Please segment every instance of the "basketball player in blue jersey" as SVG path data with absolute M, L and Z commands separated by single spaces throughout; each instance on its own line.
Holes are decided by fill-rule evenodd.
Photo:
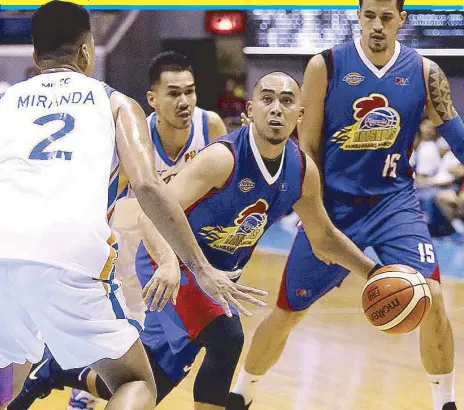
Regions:
M 117 244 L 109 226 L 110 210 L 114 203 L 120 161 L 126 172 L 144 211 L 156 224 L 182 259 L 188 262 L 204 289 L 221 303 L 231 316 L 229 302 L 240 309 L 236 301 L 241 298 L 261 304 L 250 296 L 254 291 L 239 287 L 206 261 L 177 202 L 169 196 L 164 183 L 157 176 L 152 153 L 147 149 L 150 140 L 143 112 L 134 101 L 89 77 L 94 69 L 95 50 L 88 12 L 77 4 L 62 1 L 47 3 L 35 12 L 31 23 L 35 61 L 41 72 L 38 76 L 10 87 L 0 101 L 0 189 L 10 201 L 3 201 L 0 208 L 0 328 L 0 409 L 5 409 L 20 390 L 32 365 L 41 359 L 46 342 L 64 369 L 88 365 L 100 374 L 113 393 L 106 409 L 136 409 L 153 407 L 156 400 L 156 387 L 137 329 L 126 315 L 118 284 L 113 281 Z
M 383 263 L 388 264 L 398 261 L 415 268 L 427 278 L 433 297 L 433 308 L 419 329 L 422 362 L 431 382 L 434 410 L 455 410 L 454 379 L 454 348 L 453 333 L 444 307 L 438 264 L 431 238 L 421 212 L 414 188 L 413 173 L 409 163 L 412 145 L 424 110 L 460 160 L 464 162 L 464 127 L 452 104 L 448 79 L 436 64 L 396 41 L 398 30 L 407 21 L 402 0 L 362 0 L 358 14 L 363 31 L 360 39 L 339 45 L 312 58 L 306 69 L 303 86 L 304 116 L 298 132 L 301 146 L 317 163 L 322 175 L 325 206 L 332 221 L 362 249 L 372 246 Z M 245 364 L 231 393 L 228 410 L 243 410 L 250 407 L 257 382 L 280 357 L 290 331 L 304 316 L 309 306 L 332 288 L 339 286 L 350 271 L 337 266 L 323 264 L 315 257 L 301 227 L 291 251 L 283 278 L 278 305 L 256 330 Z M 310 297 L 299 297 L 296 289 L 305 289 Z
M 299 87 L 295 80 L 283 73 L 277 72 L 264 76 L 255 87 L 252 101 L 248 103 L 248 113 L 252 118 L 252 124 L 215 141 L 197 155 L 168 185 L 173 196 L 180 202 L 186 213 L 199 245 L 213 266 L 234 270 L 242 269 L 249 259 L 258 240 L 271 225 L 292 208 L 297 211 L 315 247 L 322 258 L 335 261 L 365 277 L 375 270 L 375 264 L 333 226 L 324 210 L 320 194 L 319 174 L 313 161 L 304 155 L 288 137 L 302 116 Z M 145 348 L 149 355 L 158 391 L 158 401 L 162 400 L 188 373 L 195 358 L 202 347 L 207 350 L 195 381 L 194 398 L 196 410 L 224 410 L 232 378 L 243 346 L 243 333 L 237 310 L 231 318 L 226 316 L 223 308 L 200 290 L 194 276 L 184 264 L 179 264 L 177 257 L 143 213 L 140 220 L 145 237 L 137 252 L 136 269 L 150 307 L 146 312 L 145 327 L 141 335 Z M 166 291 L 166 283 L 160 283 L 156 273 L 165 268 L 177 282 Z M 95 381 L 99 395 L 106 398 L 100 378 Z M 175 292 L 178 281 L 180 271 L 180 285 Z M 168 300 L 171 294 L 174 300 Z

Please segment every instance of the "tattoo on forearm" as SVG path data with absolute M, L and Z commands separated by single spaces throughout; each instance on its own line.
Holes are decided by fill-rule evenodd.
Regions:
M 439 66 L 435 63 L 432 63 L 430 67 L 429 80 L 429 91 L 432 104 L 434 108 L 443 121 L 449 120 L 455 117 L 457 113 L 452 103 L 449 82 L 446 76 Z

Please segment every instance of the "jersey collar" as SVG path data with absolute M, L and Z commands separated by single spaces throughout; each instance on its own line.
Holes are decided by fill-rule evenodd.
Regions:
M 357 51 L 359 56 L 368 69 L 379 79 L 383 77 L 390 69 L 394 65 L 398 58 L 401 50 L 401 45 L 397 40 L 395 43 L 395 48 L 394 53 L 392 57 L 386 65 L 379 70 L 369 59 L 364 52 L 361 45 L 361 38 L 357 38 L 354 42 Z

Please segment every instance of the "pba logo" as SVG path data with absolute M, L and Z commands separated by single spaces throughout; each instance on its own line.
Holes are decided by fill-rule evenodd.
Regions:
M 232 254 L 236 252 L 239 248 L 254 246 L 264 232 L 268 219 L 266 212 L 270 205 L 263 199 L 259 199 L 253 204 L 240 211 L 234 221 L 234 226 L 225 227 L 221 226 L 206 226 L 202 228 L 199 234 L 207 240 L 210 247 Z
M 397 85 L 404 86 L 408 86 L 410 84 L 409 79 L 410 78 L 404 77 L 396 77 L 395 80 L 395 84 Z
M 355 72 L 351 72 L 351 73 L 346 74 L 343 79 L 343 81 L 352 86 L 358 85 L 364 81 L 365 80 L 365 76 Z
M 251 191 L 255 186 L 255 184 L 252 180 L 248 178 L 244 178 L 239 182 L 238 186 L 241 191 L 246 193 L 247 192 Z
M 400 115 L 394 108 L 389 106 L 389 100 L 382 94 L 373 93 L 368 96 L 357 99 L 353 105 L 353 114 L 354 124 L 347 126 L 334 133 L 331 141 L 341 145 L 341 150 L 373 150 L 390 148 L 395 142 L 400 131 Z

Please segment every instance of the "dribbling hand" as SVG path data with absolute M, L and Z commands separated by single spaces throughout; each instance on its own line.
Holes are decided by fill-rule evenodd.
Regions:
M 253 315 L 246 309 L 245 309 L 239 301 L 244 301 L 260 307 L 266 307 L 266 303 L 253 296 L 267 296 L 267 292 L 238 284 L 231 281 L 228 277 L 228 272 L 218 270 L 210 266 L 202 271 L 200 274 L 196 274 L 196 279 L 201 289 L 222 306 L 227 316 L 232 318 L 232 313 L 230 309 L 230 304 L 242 314 L 249 317 Z

